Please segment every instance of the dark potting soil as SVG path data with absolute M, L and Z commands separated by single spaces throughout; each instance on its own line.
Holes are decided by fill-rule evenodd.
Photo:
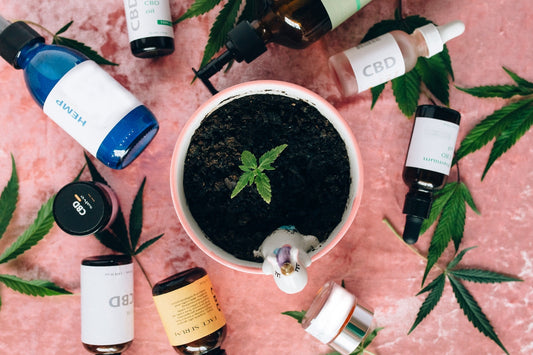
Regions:
M 313 107 L 305 102 L 279 95 L 257 94 L 233 100 L 209 115 L 195 132 L 191 140 L 184 167 L 184 191 L 190 211 L 205 235 L 215 244 L 240 259 L 255 261 L 253 250 L 257 250 L 266 237 L 280 226 L 293 225 L 300 233 L 313 235 L 323 242 L 341 220 L 346 206 L 351 182 L 349 164 L 345 144 L 333 126 Z M 241 152 L 250 150 L 258 159 L 264 153 L 281 144 L 289 144 L 273 164 L 275 170 L 265 172 L 271 180 L 272 194 L 271 204 L 267 204 L 260 196 L 255 186 L 248 186 L 232 199 L 231 194 L 242 172 L 239 168 Z

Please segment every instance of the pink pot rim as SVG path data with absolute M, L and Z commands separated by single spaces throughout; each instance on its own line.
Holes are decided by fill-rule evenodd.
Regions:
M 213 111 L 214 107 L 241 93 L 249 92 L 254 93 L 261 91 L 283 93 L 297 93 L 305 100 L 317 107 L 321 113 L 327 112 L 333 115 L 333 124 L 345 142 L 350 160 L 350 170 L 358 175 L 352 177 L 351 195 L 348 202 L 349 210 L 345 211 L 343 219 L 328 239 L 322 243 L 320 248 L 310 254 L 313 262 L 325 255 L 340 241 L 352 225 L 361 202 L 363 187 L 363 169 L 360 151 L 356 140 L 351 129 L 341 115 L 332 105 L 319 95 L 298 85 L 286 82 L 271 80 L 259 80 L 238 84 L 222 91 L 208 99 L 190 117 L 180 132 L 173 152 L 170 169 L 170 186 L 173 205 L 181 224 L 189 237 L 203 252 L 216 261 L 230 268 L 248 273 L 262 274 L 262 263 L 239 260 L 217 247 L 203 236 L 198 235 L 197 229 L 202 233 L 194 220 L 189 218 L 190 214 L 186 205 L 185 197 L 181 198 L 182 190 L 177 182 L 182 182 L 183 169 L 179 169 L 182 164 L 192 135 L 200 123 L 203 117 Z M 219 254 L 228 256 L 236 260 L 236 262 L 229 260 Z

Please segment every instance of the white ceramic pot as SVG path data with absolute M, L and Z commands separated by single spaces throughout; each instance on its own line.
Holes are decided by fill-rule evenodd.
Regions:
M 351 130 L 337 110 L 323 98 L 309 90 L 294 84 L 278 81 L 261 80 L 243 83 L 224 90 L 210 98 L 191 117 L 182 130 L 176 143 L 172 158 L 170 176 L 171 195 L 176 212 L 183 227 L 188 235 L 200 249 L 216 261 L 233 269 L 250 273 L 262 273 L 262 263 L 239 259 L 217 246 L 207 238 L 192 216 L 188 207 L 183 187 L 183 168 L 191 138 L 205 117 L 229 101 L 245 96 L 257 94 L 274 94 L 286 96 L 304 101 L 313 106 L 325 117 L 331 122 L 345 143 L 350 164 L 351 182 L 347 204 L 341 222 L 336 226 L 327 239 L 309 254 L 313 263 L 333 248 L 345 234 L 353 221 L 361 201 L 363 175 L 360 151 Z

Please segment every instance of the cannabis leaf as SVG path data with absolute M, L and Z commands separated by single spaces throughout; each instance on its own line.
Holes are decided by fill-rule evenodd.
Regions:
M 509 354 L 499 339 L 488 319 L 475 299 L 460 281 L 459 279 L 481 283 L 496 283 L 522 281 L 521 279 L 486 270 L 478 269 L 455 269 L 455 268 L 467 252 L 476 247 L 472 247 L 463 250 L 457 254 L 442 273 L 417 294 L 418 295 L 429 292 L 421 307 L 413 324 L 409 332 L 410 334 L 418 325 L 434 308 L 441 298 L 445 284 L 445 279 L 448 279 L 459 305 L 469 320 L 480 332 L 488 337 L 492 340 L 503 350 Z
M 392 89 L 398 105 L 403 114 L 409 117 L 413 115 L 417 107 L 421 91 L 422 82 L 434 96 L 445 105 L 449 105 L 449 77 L 454 78 L 450 57 L 446 46 L 445 45 L 443 51 L 429 58 L 420 57 L 414 69 L 404 75 L 392 80 Z M 372 26 L 362 40 L 364 42 L 394 30 L 401 30 L 408 33 L 412 33 L 417 28 L 432 22 L 430 20 L 416 15 L 403 18 L 399 9 L 397 9 L 393 20 L 384 20 Z M 371 108 L 373 108 L 385 88 L 385 84 L 381 84 L 371 89 L 372 95 L 372 103 Z
M 495 111 L 490 115 L 485 118 L 470 131 L 462 141 L 454 159 L 454 164 L 467 155 L 481 148 L 494 139 L 495 140 L 486 165 L 481 178 L 483 180 L 489 169 L 498 158 L 509 149 L 529 130 L 533 123 L 533 83 L 522 78 L 510 70 L 504 67 L 507 74 L 515 81 L 516 85 L 503 85 L 483 86 L 471 88 L 462 88 L 458 87 L 458 89 L 477 97 L 491 98 L 490 97 L 510 98 L 518 96 L 518 101 L 512 102 L 500 109 Z
M 255 156 L 250 152 L 246 150 L 241 154 L 241 160 L 242 164 L 238 167 L 244 172 L 239 179 L 230 197 L 233 198 L 247 186 L 250 186 L 255 183 L 257 191 L 266 203 L 270 204 L 272 195 L 270 181 L 268 177 L 263 171 L 266 170 L 272 170 L 276 169 L 270 165 L 274 162 L 287 146 L 287 144 L 282 144 L 268 151 L 261 156 L 258 164 Z
M 52 214 L 52 209 L 53 195 L 40 209 L 35 220 L 0 256 L 0 264 L 5 263 L 19 256 L 42 240 L 49 231 L 53 225 L 54 220 Z M 65 290 L 46 280 L 24 280 L 12 275 L 0 274 L 0 282 L 18 292 L 30 295 L 39 296 L 43 296 L 63 294 L 70 294 L 70 292 Z M 11 154 L 12 166 L 11 178 L 0 196 L 0 238 L 3 236 L 13 216 L 18 199 L 18 191 L 19 187 L 15 161 Z
M 211 28 L 200 66 L 201 67 L 205 66 L 224 45 L 226 41 L 227 33 L 238 23 L 245 20 L 253 20 L 256 9 L 256 1 L 245 0 L 245 5 L 238 17 L 240 7 L 243 0 L 228 0 L 219 13 L 214 23 Z M 222 1 L 220 0 L 196 0 L 183 15 L 173 23 L 177 23 L 186 19 L 202 15 L 210 11 Z
M 71 21 L 65 25 L 54 34 L 52 43 L 54 44 L 66 46 L 79 51 L 98 64 L 107 65 L 111 65 L 115 66 L 119 64 L 117 64 L 106 59 L 99 54 L 90 47 L 83 43 L 70 38 L 60 36 L 60 34 L 66 32 L 73 23 L 73 21 Z
M 129 232 L 121 209 L 119 209 L 116 217 L 110 228 L 93 234 L 103 245 L 117 252 L 132 256 L 136 256 L 158 240 L 164 235 L 162 234 L 150 239 L 137 247 L 141 235 L 143 215 L 143 208 L 142 199 L 146 178 L 144 178 L 135 197 L 130 211 Z M 105 180 L 99 173 L 94 165 L 85 153 L 85 159 L 93 181 L 108 184 Z
M 282 312 L 283 315 L 286 315 L 295 319 L 301 324 L 302 321 L 306 313 L 307 312 L 303 310 L 301 311 L 290 311 Z
M 426 230 L 438 217 L 438 222 L 431 240 L 427 258 L 428 260 L 422 282 L 422 286 L 430 270 L 440 257 L 452 239 L 457 251 L 462 240 L 466 216 L 466 205 L 469 205 L 472 210 L 478 214 L 480 214 L 467 187 L 463 182 L 452 182 L 446 184 L 444 188 L 435 194 L 435 199 L 429 217 L 422 225 L 422 232 Z

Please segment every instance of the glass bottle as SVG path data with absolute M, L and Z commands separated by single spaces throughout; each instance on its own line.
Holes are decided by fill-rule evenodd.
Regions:
M 81 264 L 80 282 L 81 294 L 81 338 L 84 348 L 95 354 L 119 354 L 126 350 L 132 343 L 134 336 L 133 266 L 131 257 L 126 255 L 103 255 L 84 258 Z
M 150 58 L 168 55 L 174 52 L 174 35 L 169 0 L 149 0 L 145 1 L 137 0 L 124 0 L 125 13 L 131 50 L 134 56 L 141 58 Z
M 344 288 L 332 281 L 329 281 L 321 288 L 315 297 L 301 322 L 302 326 L 306 331 L 323 343 L 328 345 L 338 352 L 342 355 L 348 355 L 355 351 L 358 346 L 368 334 L 373 322 L 373 312 L 367 308 L 358 303 L 356 297 Z
M 82 236 L 93 234 L 108 228 L 113 222 L 117 214 L 119 207 L 118 200 L 113 190 L 108 186 L 104 184 L 87 181 L 79 181 L 67 184 L 59 190 L 54 199 L 53 206 L 53 215 L 57 225 L 65 232 L 71 235 Z
M 170 343 L 177 353 L 184 355 L 226 355 L 225 351 L 220 347 L 226 335 L 226 321 L 221 311 L 209 277 L 203 268 L 195 267 L 164 279 L 153 286 L 152 293 L 154 301 Z
M 228 33 L 225 52 L 200 69 L 196 74 L 204 83 L 212 93 L 217 93 L 209 82 L 209 78 L 220 70 L 233 59 L 239 62 L 249 63 L 266 51 L 266 44 L 272 42 L 291 48 L 298 49 L 305 48 L 339 25 L 372 0 L 271 0 L 260 18 L 251 22 L 245 21 L 240 22 L 235 28 Z
M 414 68 L 419 57 L 423 56 L 428 58 L 442 51 L 446 42 L 458 36 L 464 32 L 464 24 L 460 21 L 454 21 L 442 26 L 437 26 L 430 24 L 417 28 L 411 35 L 399 30 L 395 30 L 330 57 L 328 63 L 338 88 L 343 96 L 348 97 L 403 75 Z
M 403 212 L 406 216 L 403 238 L 406 243 L 413 244 L 418 240 L 422 223 L 429 215 L 433 200 L 433 194 L 445 185 L 451 166 L 461 117 L 460 113 L 450 108 L 432 105 L 422 105 L 417 107 L 411 138 L 402 176 L 405 183 L 409 188 L 404 204 Z
M 6 61 L 17 69 L 23 69 L 27 87 L 36 102 L 51 119 L 75 139 L 90 153 L 111 168 L 122 169 L 134 160 L 146 147 L 158 131 L 158 122 L 151 112 L 136 98 L 97 64 L 78 51 L 62 46 L 45 44 L 43 38 L 24 22 L 11 23 L 0 16 L 0 54 Z

